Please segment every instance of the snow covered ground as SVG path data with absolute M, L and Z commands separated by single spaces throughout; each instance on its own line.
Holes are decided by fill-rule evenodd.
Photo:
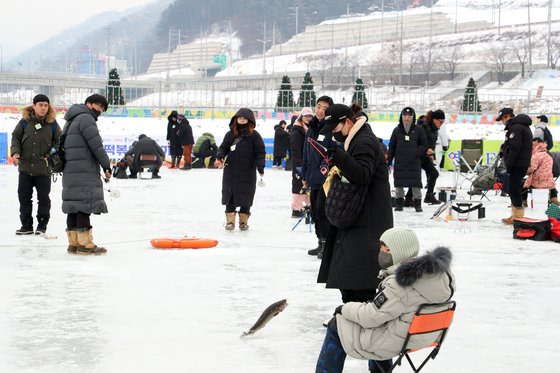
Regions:
M 248 232 L 226 232 L 220 199 L 221 170 L 161 170 L 162 180 L 112 180 L 110 186 L 122 192 L 119 199 L 107 199 L 109 214 L 92 217 L 96 242 L 109 248 L 106 257 L 73 256 L 66 253 L 65 216 L 61 212 L 61 180 L 52 185 L 52 217 L 48 233 L 59 237 L 55 241 L 36 237 L 16 237 L 13 232 L 18 228 L 17 169 L 0 165 L 0 285 L 0 372 L 217 372 L 312 372 L 326 331 L 321 324 L 340 302 L 339 292 L 315 283 L 320 262 L 306 253 L 317 241 L 304 224 L 291 231 L 296 221 L 290 217 L 290 172 L 266 171 L 265 186 L 257 190 Z M 458 280 L 456 319 L 439 356 L 426 367 L 429 372 L 553 372 L 560 356 L 558 330 L 560 261 L 559 244 L 512 240 L 512 229 L 493 222 L 507 213 L 507 199 L 492 195 L 486 206 L 487 219 L 458 223 L 429 220 L 436 207 L 428 206 L 419 214 L 408 210 L 394 215 L 396 225 L 412 227 L 419 235 L 422 251 L 447 244 L 454 254 L 453 269 Z M 149 238 L 184 235 L 214 238 L 221 242 L 213 249 L 160 251 L 150 248 Z M 269 304 L 287 297 L 290 306 L 253 337 L 240 339 L 241 333 L 249 328 Z M 346 372 L 364 372 L 368 363 L 348 358 Z M 451 174 L 445 173 L 437 184 L 451 185 Z

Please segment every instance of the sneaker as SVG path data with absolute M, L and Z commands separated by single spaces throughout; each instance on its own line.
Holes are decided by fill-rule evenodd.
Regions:
M 15 234 L 18 235 L 30 235 L 34 234 L 33 228 L 31 226 L 30 228 L 24 227 L 22 226 L 20 229 L 16 230 Z

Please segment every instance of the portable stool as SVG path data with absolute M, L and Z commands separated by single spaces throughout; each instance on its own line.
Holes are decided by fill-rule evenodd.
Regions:
M 427 363 L 431 359 L 435 359 L 443 343 L 449 328 L 452 322 L 456 306 L 455 300 L 442 303 L 434 304 L 423 304 L 418 308 L 412 321 L 407 335 L 400 353 L 390 369 L 386 371 L 377 364 L 377 368 L 384 373 L 389 373 L 393 371 L 396 366 L 400 366 L 403 358 L 405 357 L 415 373 L 418 373 Z M 413 337 L 418 334 L 434 333 L 434 342 L 430 345 L 413 348 L 409 346 Z M 417 368 L 408 354 L 418 350 L 433 347 L 432 351 L 429 354 Z
M 140 162 L 139 179 L 142 179 L 142 174 L 144 170 L 144 168 L 156 168 L 157 166 L 157 155 L 153 154 L 141 154 L 140 157 Z

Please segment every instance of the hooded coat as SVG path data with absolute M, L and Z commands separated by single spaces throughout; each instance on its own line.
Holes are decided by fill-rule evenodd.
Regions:
M 290 140 L 290 135 L 287 130 L 286 130 L 280 125 L 276 125 L 274 128 L 275 132 L 274 139 L 274 148 L 273 155 L 276 159 L 276 157 L 280 157 L 284 158 L 286 156 Z
M 168 117 L 167 134 L 166 140 L 170 141 L 169 142 L 169 148 L 171 156 L 182 156 L 182 148 L 180 139 L 177 133 L 179 128 L 179 123 L 175 120 L 176 121 L 171 120 L 174 118 L 177 119 L 178 115 L 177 111 L 173 111 Z
M 555 182 L 553 176 L 553 160 L 547 151 L 547 144 L 543 142 L 538 142 L 533 147 L 532 151 L 531 164 L 527 171 L 527 178 L 524 184 L 525 188 L 533 187 L 539 189 L 550 189 L 555 188 Z
M 530 128 L 532 122 L 531 118 L 524 114 L 520 114 L 508 120 L 507 125 L 506 139 L 504 143 L 504 158 L 508 171 L 514 168 L 526 169 L 531 165 L 532 145 L 533 134 Z
M 364 303 L 354 302 L 346 303 L 342 308 L 341 313 L 336 316 L 338 334 L 345 352 L 349 355 L 359 359 L 385 360 L 397 356 L 403 345 L 415 313 L 420 305 L 427 303 L 441 303 L 451 300 L 456 288 L 454 275 L 450 272 L 450 265 L 452 256 L 449 249 L 441 247 L 422 256 L 409 259 L 396 266 L 390 268 L 385 272 L 386 276 L 380 286 L 380 291 L 373 302 Z M 408 346 L 413 349 L 417 349 L 430 346 L 438 337 L 440 332 L 420 334 L 411 337 Z
M 75 104 L 69 108 L 64 118 L 67 122 L 63 130 L 63 135 L 66 134 L 64 144 L 66 163 L 63 171 L 62 184 L 62 211 L 67 214 L 80 212 L 88 214 L 94 214 L 107 213 L 107 207 L 104 200 L 104 194 L 101 176 L 103 170 L 110 170 L 110 160 L 104 148 L 93 111 L 84 104 Z
M 388 153 L 388 164 L 391 165 L 394 159 L 394 187 L 422 187 L 421 172 L 421 161 L 425 156 L 427 148 L 427 142 L 426 135 L 422 127 L 416 125 L 416 116 L 412 108 L 413 114 L 413 119 L 409 133 L 406 133 L 401 114 L 399 120 L 399 124 L 393 131 L 390 139 Z
M 264 173 L 266 151 L 264 143 L 259 133 L 254 130 L 256 123 L 254 115 L 250 109 L 242 108 L 233 116 L 230 122 L 230 131 L 226 133 L 222 143 L 219 148 L 216 158 L 220 160 L 225 160 L 222 183 L 222 204 L 227 205 L 233 197 L 234 206 L 250 207 L 253 203 L 257 180 L 256 171 L 260 173 Z M 234 134 L 233 128 L 236 124 L 237 117 L 244 117 L 250 122 L 245 126 L 254 129 L 250 135 L 246 129 L 236 138 Z
M 290 138 L 290 155 L 292 170 L 292 193 L 298 195 L 303 186 L 302 180 L 303 180 L 302 170 L 303 162 L 303 154 L 306 135 L 306 130 L 301 123 L 301 119 L 299 116 L 291 129 Z
M 355 223 L 350 227 L 342 229 L 331 226 L 327 239 L 318 276 L 318 283 L 326 283 L 326 287 L 348 290 L 376 289 L 379 282 L 377 276 L 380 270 L 378 261 L 379 241 L 381 234 L 393 226 L 393 220 L 387 162 L 378 140 L 367 123 L 365 117 L 360 117 L 352 128 L 344 144 L 344 150 L 338 148 L 331 159 L 349 182 L 368 186 L 367 192 L 363 207 L 360 212 Z
M 50 154 L 51 147 L 57 149 L 62 131 L 56 120 L 56 113 L 50 104 L 45 118 L 40 120 L 34 115 L 33 106 L 28 106 L 21 110 L 22 117 L 14 129 L 11 142 L 11 155 L 19 154 L 20 156 L 18 171 L 33 176 L 49 176 L 50 172 L 47 161 L 45 157 Z M 40 124 L 39 128 L 35 127 Z
M 184 119 L 179 125 L 177 133 L 181 146 L 187 145 L 191 145 L 195 144 L 193 135 L 192 128 L 188 120 Z M 181 154 L 182 156 L 182 151 Z

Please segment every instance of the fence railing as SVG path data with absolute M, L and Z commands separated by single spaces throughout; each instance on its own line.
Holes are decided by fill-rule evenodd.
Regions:
M 85 98 L 93 93 L 99 93 L 108 97 L 110 105 L 119 107 L 160 109 L 165 108 L 182 108 L 218 111 L 231 111 L 243 107 L 264 111 L 296 111 L 305 106 L 312 106 L 317 98 L 322 95 L 329 95 L 335 102 L 350 104 L 355 98 L 355 87 L 348 85 L 331 85 L 320 87 L 316 85 L 314 90 L 280 90 L 276 87 L 268 87 L 266 81 L 258 88 L 223 89 L 223 85 L 213 81 L 175 83 L 171 86 L 161 81 L 136 82 L 132 81 L 110 82 L 101 89 L 99 85 L 88 87 L 76 87 L 39 84 L 12 84 L 0 83 L 0 105 L 22 106 L 30 104 L 34 96 L 39 93 L 47 94 L 53 105 L 64 106 L 84 102 Z M 474 112 L 498 112 L 501 107 L 513 107 L 515 112 L 532 114 L 543 113 L 553 114 L 560 113 L 560 89 L 530 89 L 484 88 L 475 93 L 465 94 L 465 87 L 445 87 L 366 86 L 357 96 L 357 101 L 366 111 L 387 112 L 397 112 L 406 106 L 413 106 L 418 113 L 437 108 L 454 113 Z

